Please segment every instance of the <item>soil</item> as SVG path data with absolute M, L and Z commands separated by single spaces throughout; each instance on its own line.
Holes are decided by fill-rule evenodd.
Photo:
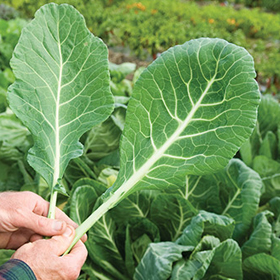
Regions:
M 142 67 L 146 67 L 152 62 L 152 58 L 150 57 L 149 56 L 146 60 L 142 60 L 133 55 L 131 55 L 128 49 L 122 48 L 109 48 L 109 61 L 116 64 L 120 64 L 126 62 L 128 62 L 135 63 L 137 68 Z

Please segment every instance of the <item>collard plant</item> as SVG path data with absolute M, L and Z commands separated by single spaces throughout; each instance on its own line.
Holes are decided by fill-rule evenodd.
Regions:
M 57 192 L 64 192 L 61 180 L 66 167 L 70 160 L 81 155 L 83 151 L 82 145 L 78 141 L 83 134 L 95 125 L 105 120 L 113 110 L 113 100 L 109 86 L 108 54 L 106 46 L 100 39 L 92 35 L 86 27 L 83 17 L 73 8 L 67 5 L 58 6 L 54 4 L 45 6 L 36 13 L 35 18 L 23 31 L 18 44 L 15 49 L 11 63 L 17 81 L 9 89 L 8 98 L 11 108 L 32 133 L 34 140 L 34 145 L 28 154 L 28 162 L 46 181 L 51 189 L 51 203 L 49 213 L 49 218 L 54 218 L 54 211 L 56 202 Z
M 138 190 L 161 189 L 167 188 L 176 190 L 187 175 L 202 175 L 212 173 L 224 168 L 240 147 L 250 136 L 255 126 L 260 96 L 255 78 L 253 59 L 244 48 L 238 47 L 221 39 L 200 38 L 169 49 L 142 72 L 134 87 L 127 111 L 125 125 L 120 144 L 120 169 L 116 183 L 102 195 L 98 206 L 76 231 L 76 237 L 68 251 L 83 234 L 87 231 L 108 211 L 129 195 Z M 50 217 L 54 217 L 53 212 L 57 191 L 63 192 L 61 181 L 65 169 L 70 159 L 81 155 L 82 147 L 78 140 L 84 132 L 107 118 L 113 109 L 113 99 L 109 89 L 107 50 L 102 41 L 90 34 L 81 15 L 72 7 L 68 5 L 47 4 L 36 13 L 35 18 L 23 31 L 11 63 L 17 80 L 9 89 L 8 97 L 11 108 L 32 133 L 35 143 L 28 153 L 28 161 L 35 170 L 42 175 L 49 185 L 52 192 Z

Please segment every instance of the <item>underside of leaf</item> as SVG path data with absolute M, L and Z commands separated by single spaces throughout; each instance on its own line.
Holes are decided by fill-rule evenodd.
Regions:
M 85 24 L 84 18 L 73 7 L 66 4 L 58 5 L 52 3 L 44 6 L 36 12 L 35 19 L 23 30 L 18 44 L 15 49 L 11 63 L 17 80 L 9 89 L 8 97 L 11 108 L 32 133 L 34 140 L 34 146 L 29 152 L 28 161 L 33 168 L 42 175 L 50 186 L 54 187 L 62 176 L 70 159 L 80 156 L 82 152 L 82 146 L 78 141 L 82 134 L 97 124 L 105 120 L 113 110 L 113 100 L 109 86 L 108 53 L 106 46 L 101 40 L 90 33 Z
M 260 95 L 257 84 L 254 79 L 255 75 L 253 60 L 246 50 L 220 39 L 201 38 L 187 42 L 183 45 L 173 47 L 164 53 L 142 73 L 134 88 L 133 96 L 129 103 L 125 126 L 121 143 L 121 167 L 118 179 L 113 189 L 117 189 L 124 184 L 129 188 L 137 189 L 172 186 L 180 184 L 186 174 L 193 174 L 200 175 L 214 172 L 224 167 L 250 135 L 255 125 Z

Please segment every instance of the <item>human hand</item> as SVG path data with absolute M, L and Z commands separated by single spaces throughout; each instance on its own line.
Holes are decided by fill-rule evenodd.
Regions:
M 42 236 L 49 236 L 60 235 L 65 231 L 67 224 L 71 225 L 75 228 L 78 226 L 65 214 L 60 209 L 56 208 L 56 219 L 50 219 L 46 218 L 48 211 L 49 203 L 39 196 L 34 193 L 26 191 L 28 192 L 6 192 L 0 193 L 0 248 L 15 249 L 30 241 L 34 241 L 42 238 Z M 82 239 L 85 243 L 86 239 L 86 235 Z
M 57 280 L 74 280 L 78 278 L 81 268 L 87 257 L 87 251 L 84 244 L 80 241 L 73 247 L 69 254 L 61 256 L 68 248 L 73 240 L 75 235 L 75 231 L 73 227 L 67 226 L 63 234 L 58 236 L 54 236 L 50 239 L 45 239 L 37 240 L 32 243 L 28 243 L 19 248 L 12 256 L 13 259 L 20 259 L 29 265 L 38 280 L 44 280 L 48 279 Z

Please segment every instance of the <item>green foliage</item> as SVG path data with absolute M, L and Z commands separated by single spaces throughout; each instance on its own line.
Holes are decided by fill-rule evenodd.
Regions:
M 274 197 L 280 195 L 280 145 L 279 138 L 280 128 L 279 124 L 280 120 L 280 106 L 277 100 L 269 95 L 263 96 L 259 107 L 259 111 L 257 125 L 248 141 L 240 148 L 240 154 L 243 161 L 249 166 L 250 166 L 259 173 L 262 179 L 265 190 L 262 196 L 262 204 L 267 202 Z
M 262 81 L 275 75 L 279 78 L 280 74 L 278 65 L 280 61 L 279 42 L 280 18 L 278 14 L 269 14 L 253 6 L 265 6 L 273 11 L 278 9 L 279 1 L 248 1 L 244 4 L 254 8 L 237 10 L 231 6 L 223 6 L 207 2 L 207 5 L 200 5 L 192 1 L 144 0 L 140 2 L 122 1 L 106 1 L 102 0 L 86 1 L 69 0 L 68 2 L 80 11 L 84 16 L 90 31 L 104 40 L 109 46 L 121 44 L 127 46 L 137 55 L 144 56 L 148 54 L 155 55 L 173 46 L 195 38 L 205 37 L 222 38 L 228 41 L 246 48 L 254 58 L 258 77 Z M 4 2 L 24 12 L 27 16 L 32 17 L 37 9 L 42 5 L 54 1 L 30 0 L 5 0 Z M 55 0 L 54 2 L 61 4 L 63 0 Z
M 238 159 L 233 159 L 226 168 L 213 175 L 197 176 L 191 176 L 182 184 L 176 193 L 169 189 L 158 191 L 139 191 L 127 197 L 117 206 L 99 220 L 96 226 L 89 230 L 89 239 L 86 244 L 90 254 L 87 265 L 91 267 L 91 272 L 98 278 L 99 274 L 108 279 L 170 279 L 201 279 L 215 276 L 233 279 L 242 279 L 243 273 L 253 273 L 252 266 L 246 257 L 257 256 L 264 253 L 264 258 L 278 257 L 279 228 L 275 236 L 270 233 L 275 232 L 279 224 L 279 203 L 280 199 L 271 201 L 270 212 L 266 211 L 257 214 L 261 192 L 262 182 L 260 176 Z M 86 199 L 81 195 L 76 203 L 82 205 L 70 216 L 78 223 L 77 213 L 90 214 L 93 208 L 89 206 L 92 201 L 89 196 L 89 190 L 101 193 L 103 188 L 93 180 L 81 181 L 76 184 L 72 197 L 81 192 L 81 188 L 85 188 Z M 208 198 L 211 192 L 215 198 L 213 203 L 221 206 L 210 212 L 209 202 Z M 264 274 L 270 273 L 270 267 L 266 266 Z M 99 203 L 93 194 L 92 198 L 98 207 Z
M 80 225 L 92 212 L 97 213 L 102 205 L 109 206 L 89 230 L 86 245 L 90 253 L 79 279 L 177 279 L 277 279 L 279 275 L 280 247 L 280 182 L 279 178 L 280 132 L 279 125 L 280 107 L 276 100 L 263 95 L 257 116 L 256 110 L 259 98 L 258 90 L 255 82 L 252 58 L 245 50 L 219 39 L 198 39 L 170 49 L 138 76 L 136 72 L 134 81 L 127 80 L 126 75 L 135 71 L 135 64 L 112 65 L 106 68 L 107 77 L 111 76 L 111 90 L 114 94 L 115 109 L 107 120 L 94 126 L 79 139 L 85 148 L 82 157 L 71 160 L 60 183 L 67 190 L 69 197 L 58 196 L 59 203 L 66 202 L 64 211 Z M 48 199 L 51 191 L 40 175 L 27 164 L 26 155 L 33 143 L 30 133 L 8 108 L 4 97 L 0 102 L 3 107 L 0 117 L 0 190 L 31 190 Z M 0 258 L 3 263 L 11 255 L 11 251 L 0 251 Z M 239 153 L 240 159 L 230 159 L 244 142 Z M 100 1 L 98 5 L 111 7 L 112 1 Z M 139 10 L 138 15 L 142 12 L 141 5 L 127 9 Z M 117 193 L 117 199 L 111 204 L 106 204 Z M 239 37 L 244 40 L 241 30 L 236 30 Z M 120 9 L 124 8 L 122 1 L 117 1 Z M 116 203 L 120 204 L 107 212 Z M 211 23 L 206 21 L 203 28 Z M 106 80 L 107 91 L 110 83 Z M 79 2 L 81 7 L 87 3 Z M 258 124 L 254 127 L 256 117 Z M 122 189 L 123 183 L 128 187 Z M 252 135 L 247 139 L 254 128 Z
M 93 36 L 88 30 L 81 15 L 69 5 L 63 5 L 49 4 L 40 9 L 36 14 L 35 18 L 24 30 L 14 53 L 11 63 L 17 80 L 9 89 L 9 102 L 12 109 L 33 134 L 34 142 L 33 148 L 29 151 L 28 162 L 36 171 L 42 175 L 52 189 L 59 183 L 71 158 L 76 158 L 82 154 L 82 146 L 78 141 L 81 136 L 93 126 L 105 120 L 112 111 L 113 102 L 109 88 L 109 76 L 106 47 L 100 39 Z M 36 98 L 30 97 L 30 93 L 35 94 Z M 72 20 L 74 24 L 69 25 Z
M 0 18 L 6 20 L 14 19 L 15 18 L 19 16 L 19 13 L 13 8 L 4 4 L 0 4 Z
M 19 18 L 8 20 L 10 18 L 9 14 L 5 13 L 3 5 L 1 3 L 0 8 L 0 13 L 3 11 L 2 19 L 0 14 L 0 113 L 5 112 L 7 107 L 6 94 L 7 89 L 10 84 L 14 82 L 14 75 L 10 68 L 9 63 L 12 56 L 13 50 L 18 41 L 22 28 L 28 23 L 24 20 Z

